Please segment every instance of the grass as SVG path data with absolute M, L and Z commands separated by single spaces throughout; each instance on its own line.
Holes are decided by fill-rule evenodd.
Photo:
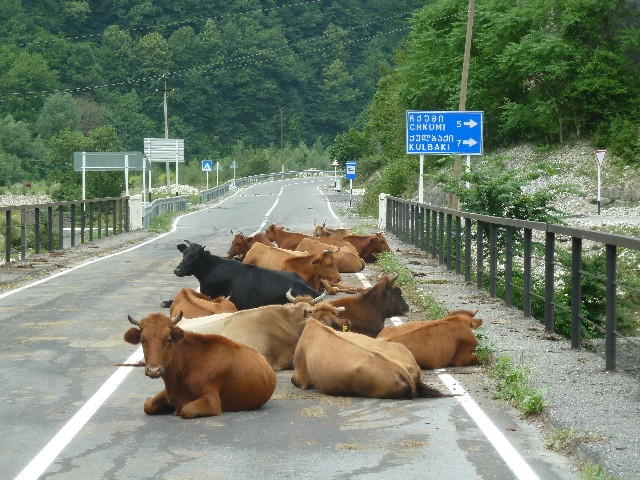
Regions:
M 507 401 L 519 410 L 525 416 L 537 414 L 541 412 L 546 403 L 543 397 L 545 390 L 534 390 L 527 383 L 528 370 L 524 367 L 515 365 L 509 356 L 502 355 L 491 365 L 490 370 L 491 375 L 496 381 L 496 394 L 497 398 Z
M 184 211 L 174 211 L 155 216 L 151 220 L 147 231 L 158 233 L 163 233 L 171 230 L 173 223 L 174 218 L 184 214 Z

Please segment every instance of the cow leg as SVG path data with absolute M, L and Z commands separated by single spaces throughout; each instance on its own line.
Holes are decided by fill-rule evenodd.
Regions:
M 174 406 L 171 405 L 169 401 L 165 389 L 149 399 L 144 403 L 144 412 L 148 415 L 166 414 L 174 412 Z
M 215 394 L 201 397 L 185 405 L 179 413 L 180 416 L 184 419 L 192 419 L 198 417 L 213 416 L 217 416 L 222 414 L 221 404 L 219 394 Z
M 473 365 L 477 362 L 477 358 L 475 354 L 471 351 L 464 349 L 462 349 L 457 352 L 452 361 L 452 365 L 456 367 L 460 367 Z

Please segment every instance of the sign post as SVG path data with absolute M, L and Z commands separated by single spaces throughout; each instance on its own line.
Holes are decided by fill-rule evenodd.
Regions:
M 347 161 L 346 164 L 346 177 L 350 182 L 350 208 L 352 204 L 352 199 L 353 181 L 356 177 L 356 161 Z
M 423 204 L 423 166 L 425 154 L 436 155 L 467 155 L 467 172 L 470 168 L 470 155 L 482 155 L 483 149 L 483 120 L 484 112 L 460 111 L 447 112 L 443 111 L 406 111 L 406 154 L 420 154 L 419 202 Z
M 331 166 L 334 166 L 334 190 L 338 190 L 337 168 L 337 166 L 339 166 L 337 159 L 334 159 L 331 164 Z
M 206 174 L 206 188 L 208 191 L 209 185 L 208 178 L 210 170 L 212 172 L 213 164 L 212 160 L 203 160 L 202 163 L 202 171 L 207 173 Z
M 594 152 L 597 162 L 598 166 L 597 179 L 598 184 L 597 187 L 597 196 L 598 216 L 601 212 L 601 170 L 602 170 L 607 151 L 605 150 L 595 150 Z
M 216 161 L 216 188 L 219 184 L 219 174 L 220 166 L 219 161 Z
M 237 168 L 236 162 L 234 159 L 231 164 L 231 168 L 233 168 L 233 180 L 232 187 L 235 188 L 236 174 L 236 166 Z

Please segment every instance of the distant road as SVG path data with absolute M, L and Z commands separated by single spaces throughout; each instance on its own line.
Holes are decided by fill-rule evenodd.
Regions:
M 445 479 L 576 478 L 565 459 L 545 450 L 537 431 L 507 406 L 490 398 L 484 388 L 484 377 L 473 368 L 447 372 L 423 372 L 428 383 L 442 390 L 470 394 L 440 399 L 391 400 L 333 397 L 295 388 L 290 381 L 291 371 L 278 372 L 278 386 L 272 399 L 260 410 L 185 421 L 172 416 L 146 416 L 141 409 L 145 399 L 163 389 L 162 382 L 144 377 L 142 370 L 111 365 L 140 358 L 140 351 L 123 340 L 128 314 L 138 318 L 158 309 L 160 300 L 171 298 L 182 287 L 198 287 L 194 277 L 179 278 L 171 273 L 182 257 L 175 247 L 185 239 L 203 244 L 214 254 L 225 255 L 234 232 L 254 233 L 274 222 L 295 231 L 312 232 L 314 219 L 327 219 L 327 225 L 341 225 L 322 191 L 333 182 L 331 177 L 270 182 L 241 190 L 212 207 L 180 217 L 174 232 L 0 299 L 3 347 L 0 351 L 0 420 L 3 426 L 2 478 L 92 479 L 270 479 L 293 478 L 330 479 Z M 375 283 L 375 271 L 369 267 L 360 275 L 344 275 L 347 283 Z

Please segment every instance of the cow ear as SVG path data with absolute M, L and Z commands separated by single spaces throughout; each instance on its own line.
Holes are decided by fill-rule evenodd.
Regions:
M 133 327 L 134 328 L 130 328 L 126 333 L 125 331 L 124 340 L 128 343 L 136 345 L 140 343 L 140 339 L 141 333 L 140 329 Z
M 182 253 L 187 249 L 187 245 L 185 244 L 178 244 L 177 247 L 178 250 Z
M 178 343 L 184 340 L 185 336 L 185 332 L 180 328 L 176 327 L 171 329 L 171 336 L 172 342 L 177 343 Z

